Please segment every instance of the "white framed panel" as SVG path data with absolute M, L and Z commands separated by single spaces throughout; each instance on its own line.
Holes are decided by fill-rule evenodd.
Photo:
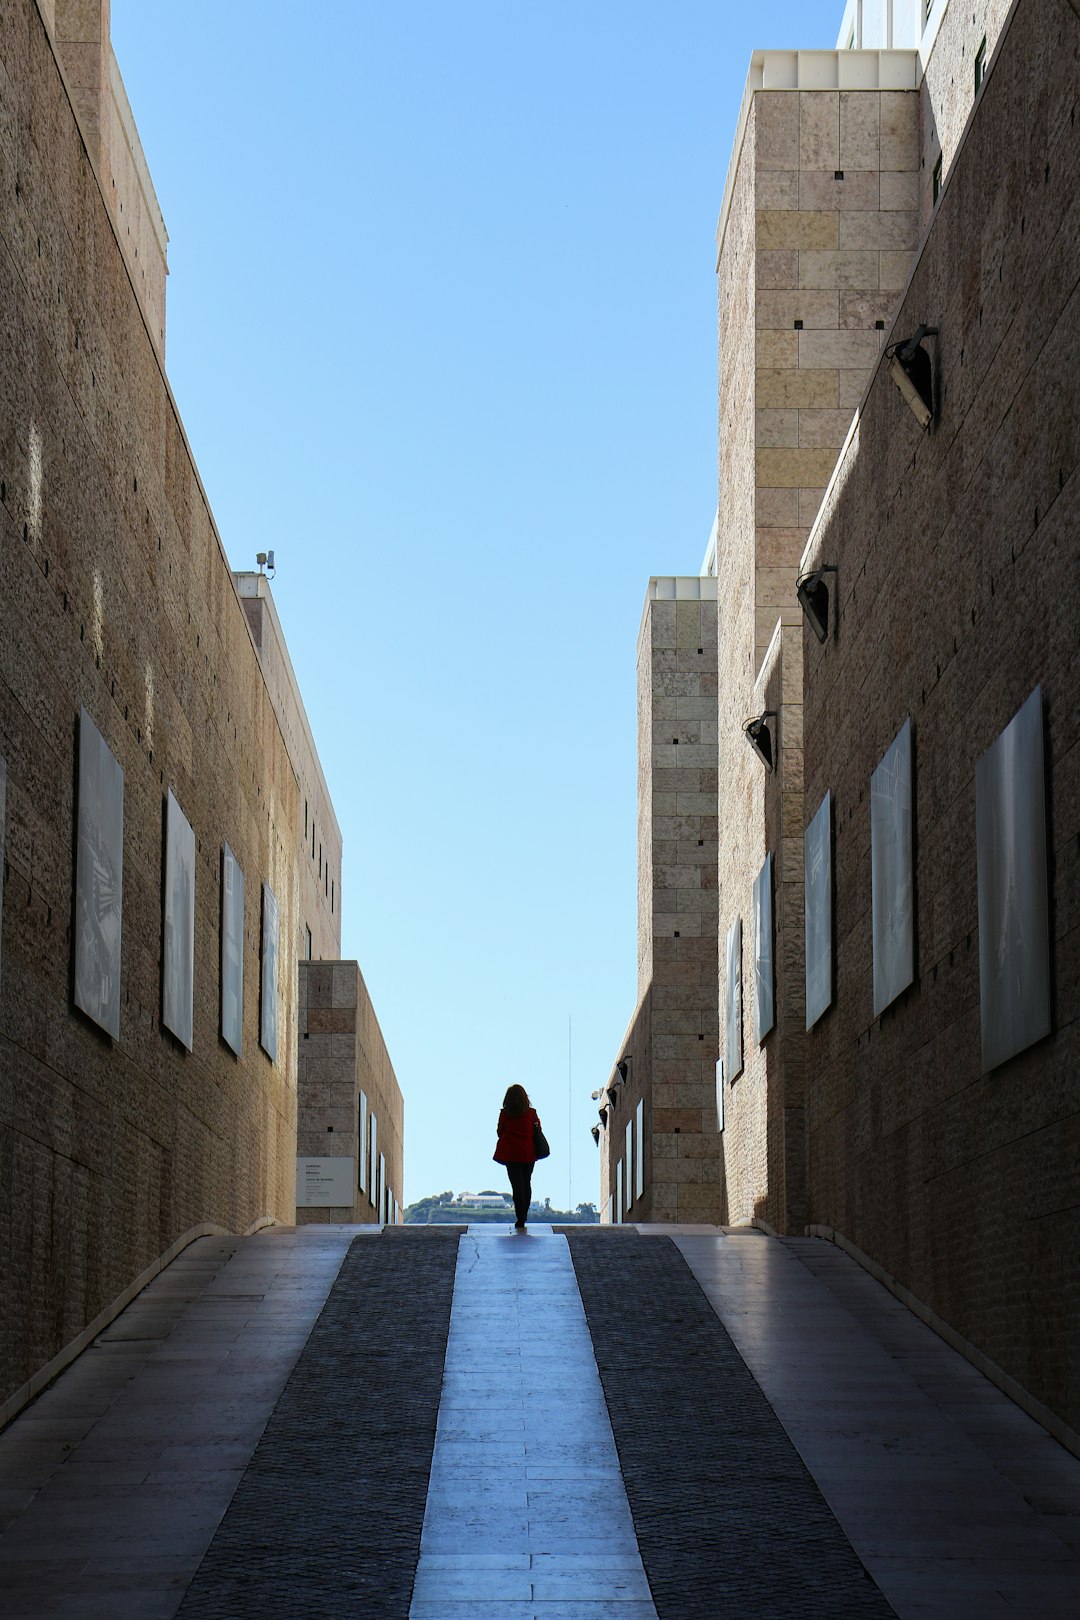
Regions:
M 743 1069 L 742 1014 L 741 931 L 741 918 L 736 918 L 728 930 L 726 947 L 725 1042 L 726 1073 L 731 1081 L 736 1077 Z
M 359 1190 L 366 1193 L 369 1184 L 367 1160 L 368 1112 L 368 1099 L 364 1090 L 360 1088 L 358 1098 L 358 1121 L 357 1154 L 358 1186 Z
M 75 907 L 74 1004 L 115 1039 L 119 1039 L 122 911 L 124 772 L 85 707 L 80 710 Z
M 0 956 L 2 956 L 3 890 L 3 879 L 6 845 L 6 800 L 7 770 L 5 757 L 0 754 Z M 0 971 L 2 971 L 2 962 L 0 962 Z
M 277 901 L 269 885 L 263 881 L 261 986 L 260 991 L 260 1044 L 274 1063 L 277 1059 L 279 913 Z
M 633 1171 L 634 1161 L 633 1117 L 627 1123 L 625 1131 L 625 1153 L 626 1175 L 625 1193 L 627 1210 L 632 1206 L 634 1195 L 634 1175 Z
M 720 1057 L 715 1064 L 715 1085 L 718 1126 L 718 1133 L 722 1133 L 725 1127 L 724 1094 L 724 1060 Z
M 876 1017 L 914 981 L 914 882 L 912 820 L 912 735 L 910 717 L 904 723 L 871 776 L 871 820 L 873 993 Z
M 617 1223 L 622 1223 L 625 1214 L 624 1191 L 624 1161 L 620 1157 L 616 1169 L 615 1218 Z
M 352 1157 L 335 1156 L 331 1157 L 297 1157 L 296 1208 L 328 1207 L 351 1208 L 354 1202 L 353 1183 L 355 1166 Z
M 635 1198 L 640 1198 L 644 1192 L 644 1099 L 637 1102 L 635 1114 L 636 1154 L 634 1162 L 634 1190 Z
M 986 1073 L 1050 1033 L 1051 1003 L 1043 709 L 1041 685 L 1036 688 L 976 765 L 976 809 L 982 1069 Z
M 195 834 L 170 786 L 166 801 L 164 924 L 162 990 L 162 1022 L 190 1051 L 193 1046 L 193 1000 L 195 901 Z
M 755 879 L 753 889 L 754 925 L 753 985 L 754 995 L 754 1026 L 755 1040 L 759 1044 L 775 1025 L 774 915 L 773 910 L 773 857 L 770 851 Z
M 377 1207 L 378 1165 L 379 1161 L 377 1142 L 378 1138 L 377 1117 L 371 1111 L 370 1116 L 369 1164 L 369 1180 L 368 1197 L 372 1205 Z
M 377 1183 L 377 1193 L 376 1206 L 378 1214 L 378 1219 L 381 1224 L 386 1224 L 386 1192 L 385 1169 L 385 1156 L 380 1152 L 378 1158 Z
M 804 883 L 806 1028 L 810 1029 L 831 1005 L 833 998 L 833 915 L 831 791 L 826 793 L 819 808 L 804 832 Z
M 244 959 L 243 946 L 244 914 L 244 874 L 228 843 L 222 845 L 221 946 L 221 1037 L 237 1056 L 242 1056 Z

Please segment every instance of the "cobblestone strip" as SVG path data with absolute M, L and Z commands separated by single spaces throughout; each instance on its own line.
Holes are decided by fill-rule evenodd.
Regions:
M 275 1620 L 310 1615 L 326 1620 L 406 1620 L 417 1565 L 446 1348 L 460 1228 L 395 1229 L 354 1240 L 320 1315 L 180 1609 L 181 1620 Z
M 630 1232 L 582 1233 L 563 1227 L 575 1267 L 642 1557 L 660 1620 L 882 1620 L 894 1613 L 861 1564 L 768 1402 L 672 1241 Z

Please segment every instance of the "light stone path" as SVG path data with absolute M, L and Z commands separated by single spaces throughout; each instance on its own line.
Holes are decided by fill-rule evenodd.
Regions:
M 859 1557 L 902 1620 L 1074 1620 L 1080 1613 L 1080 1462 L 838 1247 L 818 1239 L 774 1239 L 746 1231 L 736 1236 L 649 1226 L 639 1230 L 671 1236 L 783 1425 Z
M 565 1238 L 540 1225 L 518 1235 L 511 1228 L 490 1225 L 472 1227 L 460 1244 L 442 1394 L 411 1620 L 656 1620 L 638 1549 L 589 1334 Z

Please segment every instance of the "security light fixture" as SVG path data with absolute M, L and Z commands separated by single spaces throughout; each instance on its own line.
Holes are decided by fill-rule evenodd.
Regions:
M 607 1107 L 601 1107 L 598 1112 L 601 1125 L 606 1125 L 607 1121 Z
M 591 1092 L 591 1098 L 593 1101 L 597 1101 L 603 1096 L 604 1088 L 602 1087 Z
M 600 1125 L 595 1125 L 591 1128 L 591 1132 L 594 1142 L 598 1144 L 600 1135 Z
M 777 711 L 766 711 L 758 717 L 749 719 L 743 723 L 743 731 L 751 745 L 768 770 L 772 771 L 775 767 L 773 740 L 767 721 L 772 718 L 778 718 Z
M 629 1053 L 616 1063 L 616 1069 L 622 1081 L 625 1082 L 627 1078 L 629 1062 L 630 1060 Z
M 888 346 L 885 352 L 888 359 L 888 373 L 923 430 L 928 427 L 934 416 L 933 366 L 930 354 L 921 346 L 923 337 L 938 335 L 938 329 L 920 325 L 912 337 Z
M 825 643 L 829 634 L 829 590 L 823 579 L 826 573 L 837 573 L 836 565 L 824 565 L 817 570 L 802 576 L 796 581 L 796 594 L 804 614 L 819 640 Z
M 617 1101 L 617 1088 L 614 1086 L 607 1088 L 606 1095 L 613 1109 Z

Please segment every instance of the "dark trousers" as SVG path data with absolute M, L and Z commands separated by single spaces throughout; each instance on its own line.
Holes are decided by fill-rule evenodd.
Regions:
M 516 1221 L 522 1224 L 526 1221 L 531 1200 L 531 1180 L 534 1167 L 532 1163 L 509 1163 L 505 1165 L 513 1194 Z

